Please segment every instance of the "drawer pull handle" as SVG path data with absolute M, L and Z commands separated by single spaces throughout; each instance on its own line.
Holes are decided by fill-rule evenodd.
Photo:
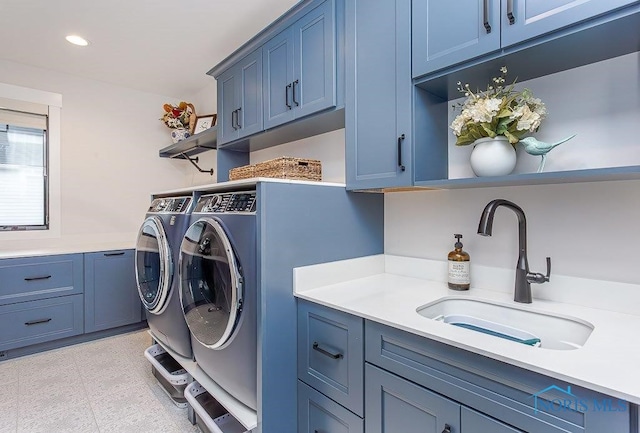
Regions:
M 32 281 L 45 280 L 51 278 L 51 275 L 46 275 L 48 276 L 32 277 L 27 277 L 23 279 L 26 281 Z
M 513 0 L 507 0 L 507 17 L 509 21 L 509 25 L 511 25 L 515 24 L 516 18 L 515 20 L 514 11 Z
M 121 256 L 125 254 L 125 252 L 117 252 L 113 253 L 104 253 L 105 258 L 106 257 L 115 256 Z
M 338 352 L 337 353 L 333 353 L 321 347 L 320 346 L 318 342 L 314 342 L 312 348 L 320 353 L 327 356 L 333 359 L 339 359 L 343 358 L 343 354 Z
M 47 323 L 51 321 L 53 319 L 49 318 L 45 318 L 47 319 L 41 319 L 25 322 L 25 325 L 29 326 L 38 324 Z
M 442 432 L 443 433 L 451 433 L 451 427 L 447 424 L 445 424 L 444 429 Z

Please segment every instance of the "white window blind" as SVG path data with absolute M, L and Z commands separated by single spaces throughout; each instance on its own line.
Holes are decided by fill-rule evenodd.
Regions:
M 48 207 L 47 162 L 47 116 L 39 113 L 30 113 L 0 108 L 0 230 L 13 230 L 44 229 L 48 228 Z

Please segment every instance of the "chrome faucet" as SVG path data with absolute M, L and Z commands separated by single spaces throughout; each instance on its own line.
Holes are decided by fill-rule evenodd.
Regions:
M 519 206 L 514 203 L 504 199 L 495 199 L 488 203 L 483 210 L 480 220 L 477 233 L 483 236 L 491 236 L 494 217 L 495 212 L 498 207 L 503 206 L 512 210 L 517 215 L 518 221 L 519 249 L 519 254 L 516 269 L 514 301 L 522 303 L 531 303 L 532 299 L 530 283 L 535 283 L 540 284 L 549 281 L 551 264 L 550 256 L 546 258 L 547 266 L 547 270 L 546 275 L 530 272 L 527 257 L 527 239 L 526 220 L 524 212 Z

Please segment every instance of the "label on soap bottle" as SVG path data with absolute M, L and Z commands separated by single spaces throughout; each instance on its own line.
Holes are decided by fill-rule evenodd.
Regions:
M 448 276 L 449 283 L 456 284 L 470 284 L 470 261 L 454 261 L 448 260 L 448 270 L 449 278 Z

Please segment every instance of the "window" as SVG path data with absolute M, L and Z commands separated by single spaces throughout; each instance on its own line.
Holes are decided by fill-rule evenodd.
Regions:
M 47 117 L 46 115 L 37 113 L 29 113 L 7 109 L 0 109 L 0 230 L 25 230 L 48 229 Z

